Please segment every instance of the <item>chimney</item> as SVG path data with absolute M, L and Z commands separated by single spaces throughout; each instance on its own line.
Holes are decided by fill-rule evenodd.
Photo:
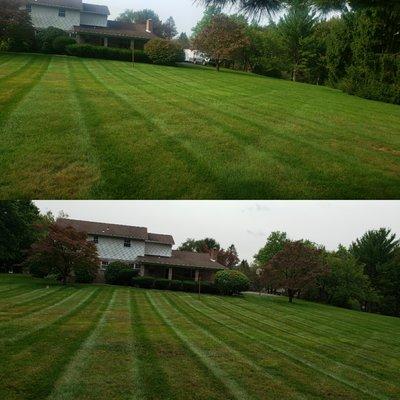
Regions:
M 146 32 L 151 33 L 153 32 L 153 23 L 152 19 L 148 19 L 146 23 Z
M 212 262 L 216 262 L 217 260 L 218 253 L 218 249 L 216 248 L 215 248 L 210 251 L 210 258 Z

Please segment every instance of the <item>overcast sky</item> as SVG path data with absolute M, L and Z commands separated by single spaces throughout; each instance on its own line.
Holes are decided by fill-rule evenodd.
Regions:
M 106 5 L 109 7 L 111 14 L 110 19 L 114 19 L 122 12 L 127 9 L 141 10 L 142 9 L 152 9 L 159 15 L 162 20 L 166 20 L 169 16 L 173 16 L 177 25 L 179 32 L 185 31 L 189 34 L 192 28 L 202 16 L 204 10 L 203 6 L 193 0 L 88 0 L 87 3 Z
M 307 239 L 326 246 L 329 250 L 333 250 L 341 243 L 347 246 L 355 239 L 370 229 L 376 229 L 387 226 L 400 236 L 400 201 L 386 202 L 368 202 L 354 201 L 350 202 L 328 201 L 296 202 L 274 201 L 237 201 L 233 202 L 223 201 L 161 201 L 157 202 L 141 201 L 36 201 L 37 205 L 43 213 L 51 210 L 55 216 L 62 210 L 68 214 L 70 218 L 146 227 L 152 232 L 173 235 L 178 246 L 188 237 L 199 239 L 213 236 L 224 248 L 234 243 L 238 250 L 240 257 L 251 261 L 253 256 L 264 244 L 268 235 L 272 232 L 278 230 L 287 232 L 291 239 Z

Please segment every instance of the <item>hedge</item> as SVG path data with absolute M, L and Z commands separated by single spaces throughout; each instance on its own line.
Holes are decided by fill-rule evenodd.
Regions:
M 109 47 L 95 46 L 87 44 L 73 44 L 66 47 L 67 54 L 72 56 L 90 58 L 113 60 L 126 61 L 132 61 L 132 51 L 127 49 L 113 48 Z M 149 63 L 151 62 L 149 58 L 144 51 L 140 50 L 135 50 L 135 61 L 143 63 Z
M 199 283 L 194 281 L 184 281 L 174 280 L 160 279 L 156 279 L 149 277 L 137 277 L 132 279 L 132 286 L 147 289 L 169 290 L 174 291 L 181 291 L 186 292 L 197 293 L 199 289 Z M 201 293 L 208 294 L 219 294 L 219 291 L 215 284 L 211 282 L 201 282 Z

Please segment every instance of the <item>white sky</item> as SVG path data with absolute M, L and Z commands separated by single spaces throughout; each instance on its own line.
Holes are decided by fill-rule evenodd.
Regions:
M 172 234 L 178 246 L 187 238 L 201 239 L 205 237 L 214 237 L 224 248 L 234 243 L 238 250 L 240 257 L 251 261 L 253 256 L 264 244 L 268 235 L 274 230 L 286 231 L 291 239 L 307 239 L 326 246 L 329 250 L 333 250 L 341 243 L 347 245 L 370 229 L 377 229 L 387 226 L 400 236 L 400 201 L 369 201 L 256 201 L 86 201 L 36 201 L 35 203 L 43 213 L 51 211 L 56 215 L 62 210 L 68 214 L 69 218 L 146 227 L 152 232 L 157 233 Z

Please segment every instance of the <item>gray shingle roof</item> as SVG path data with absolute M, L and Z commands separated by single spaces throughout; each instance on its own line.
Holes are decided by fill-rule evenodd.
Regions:
M 153 242 L 164 244 L 173 245 L 175 244 L 173 237 L 170 235 L 156 234 L 152 233 L 148 233 L 148 241 Z
M 107 6 L 99 5 L 94 4 L 82 3 L 83 8 L 83 12 L 93 13 L 97 14 L 106 15 L 110 15 L 110 12 L 108 7 Z
M 173 237 L 170 235 L 152 233 L 148 233 L 147 227 L 139 227 L 122 225 L 103 223 L 78 220 L 59 218 L 57 224 L 64 227 L 70 226 L 79 231 L 94 235 L 133 239 L 162 244 L 171 245 L 171 246 L 175 244 Z
M 145 241 L 148 237 L 147 228 L 103 223 L 85 221 L 68 219 L 63 219 L 61 218 L 57 220 L 57 224 L 64 227 L 70 226 L 79 231 L 94 235 L 103 236 L 117 237 L 122 238 L 141 240 Z
M 40 5 L 56 7 L 63 7 L 69 9 L 82 10 L 82 0 L 26 0 L 25 3 L 30 4 L 36 5 Z
M 213 269 L 218 270 L 224 269 L 226 268 L 217 262 L 211 261 L 209 254 L 205 253 L 198 253 L 179 251 L 172 251 L 172 257 L 144 256 L 143 258 L 142 256 L 137 258 L 137 262 L 150 265 L 160 265 L 180 267 L 193 268 Z

